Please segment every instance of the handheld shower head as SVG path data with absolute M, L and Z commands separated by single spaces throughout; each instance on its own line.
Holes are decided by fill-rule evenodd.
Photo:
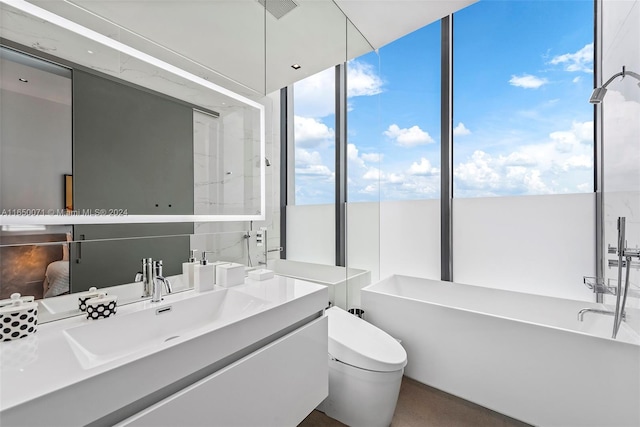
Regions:
M 603 100 L 605 95 L 606 95 L 607 89 L 603 87 L 598 87 L 600 88 L 595 88 L 589 100 L 590 104 L 598 104 L 602 103 Z
M 622 66 L 622 71 L 615 74 L 600 87 L 595 88 L 589 100 L 590 103 L 594 104 L 598 104 L 602 103 L 607 91 L 606 87 L 615 79 L 620 76 L 624 79 L 628 75 L 640 81 L 640 75 L 634 72 L 630 71 L 626 71 L 626 66 Z M 639 88 L 640 87 L 640 83 L 638 83 Z

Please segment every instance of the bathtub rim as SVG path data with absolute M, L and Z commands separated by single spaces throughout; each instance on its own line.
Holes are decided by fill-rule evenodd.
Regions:
M 498 291 L 513 294 L 524 295 L 528 295 L 545 298 L 550 298 L 567 301 L 584 303 L 587 308 L 607 308 L 604 304 L 543 295 L 526 293 L 494 288 L 478 285 L 474 285 L 455 282 L 450 282 L 439 280 L 399 274 L 392 274 L 384 278 L 361 289 L 362 292 L 369 292 L 380 295 L 385 295 L 406 300 L 427 304 L 444 308 L 453 309 L 480 315 L 541 327 L 549 328 L 567 333 L 578 334 L 593 338 L 606 340 L 608 341 L 640 348 L 640 335 L 630 326 L 624 322 L 621 324 L 621 328 L 630 339 L 630 340 L 615 339 L 609 336 L 596 335 L 586 332 L 559 326 L 546 324 L 482 311 L 459 307 L 449 304 L 445 304 L 412 297 L 394 294 L 378 290 L 373 288 L 395 277 L 423 280 L 432 282 L 436 282 L 443 285 L 452 284 L 465 287 L 470 287 L 486 289 L 492 291 Z

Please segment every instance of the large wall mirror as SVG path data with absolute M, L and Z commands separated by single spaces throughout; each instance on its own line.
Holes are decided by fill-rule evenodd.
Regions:
M 332 1 L 296 0 L 287 10 L 273 9 L 275 2 L 222 0 L 202 1 L 19 1 L 0 2 L 1 71 L 0 212 L 0 300 L 15 292 L 42 298 L 60 318 L 69 314 L 54 303 L 92 286 L 112 287 L 131 282 L 143 257 L 163 258 L 166 276 L 179 276 L 190 249 L 214 251 L 213 257 L 241 262 L 250 258 L 246 231 L 278 210 L 278 117 L 264 117 L 278 108 L 273 96 L 280 88 L 373 49 Z M 265 143 L 273 146 L 265 153 Z

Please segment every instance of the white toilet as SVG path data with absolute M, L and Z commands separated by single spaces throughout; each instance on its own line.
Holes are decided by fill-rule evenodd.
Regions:
M 329 396 L 316 408 L 329 416 L 352 427 L 388 427 L 391 423 L 398 397 L 404 368 L 407 363 L 407 355 L 400 343 L 383 331 L 369 323 L 337 307 L 325 310 L 328 317 Z

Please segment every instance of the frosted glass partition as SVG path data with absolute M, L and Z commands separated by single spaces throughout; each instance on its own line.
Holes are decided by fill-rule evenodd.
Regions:
M 357 202 L 347 204 L 347 264 L 350 269 L 361 269 L 370 271 L 371 275 L 371 281 L 374 282 L 380 279 L 380 206 L 378 202 Z
M 380 277 L 384 278 L 393 274 L 400 274 L 432 279 L 440 279 L 440 200 L 415 200 L 411 201 L 394 201 L 380 202 Z
M 582 283 L 583 276 L 593 276 L 595 272 L 595 195 L 591 193 L 562 195 L 489 198 L 453 199 L 453 278 L 455 282 L 578 300 L 593 301 L 595 296 Z
M 335 209 L 333 204 L 325 204 L 321 205 L 287 205 L 287 259 L 297 261 L 331 265 L 335 265 L 335 246 L 334 242 L 335 230 Z

